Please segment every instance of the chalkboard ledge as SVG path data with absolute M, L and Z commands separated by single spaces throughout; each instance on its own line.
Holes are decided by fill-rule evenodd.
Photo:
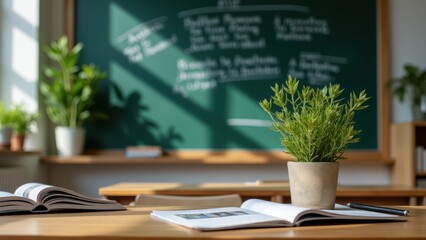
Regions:
M 274 164 L 282 164 L 293 159 L 291 156 L 281 151 L 260 151 L 238 150 L 216 151 L 199 150 L 175 151 L 169 151 L 164 156 L 156 158 L 126 158 L 123 151 L 115 150 L 102 150 L 100 151 L 92 151 L 83 155 L 70 157 L 50 156 L 41 157 L 42 162 L 48 164 L 180 164 L 223 165 L 251 165 Z M 345 155 L 348 159 L 339 162 L 343 164 L 377 164 L 390 165 L 394 163 L 391 159 L 382 159 L 377 152 L 349 152 Z

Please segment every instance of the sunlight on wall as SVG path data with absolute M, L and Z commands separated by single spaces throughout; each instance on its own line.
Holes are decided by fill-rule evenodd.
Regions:
M 12 102 L 18 104 L 22 104 L 25 110 L 31 112 L 36 112 L 38 107 L 37 101 L 33 98 L 35 97 L 30 95 L 25 91 L 21 89 L 22 88 L 16 86 L 12 86 L 11 92 L 12 96 Z
M 1 100 L 8 105 L 15 103 L 24 104 L 29 111 L 37 111 L 38 86 L 37 82 L 38 78 L 38 50 L 39 1 L 40 0 L 5 0 L 1 2 L 2 6 L 2 17 L 1 27 L 2 31 L 0 44 L 2 51 L 1 56 L 2 64 L 1 69 L 2 73 L 1 80 L 2 91 Z
M 39 0 L 14 0 L 12 3 L 12 9 L 15 14 L 20 17 L 23 18 L 26 22 L 30 24 L 34 27 L 38 27 L 38 5 Z
M 36 82 L 38 78 L 38 45 L 37 40 L 31 37 L 16 26 L 13 26 L 12 31 L 12 68 L 15 73 L 20 77 L 27 82 Z M 16 98 L 13 95 L 12 98 Z

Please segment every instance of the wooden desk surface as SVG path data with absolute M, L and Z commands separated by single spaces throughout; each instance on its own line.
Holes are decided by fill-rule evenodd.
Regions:
M 334 224 L 327 224 L 296 227 L 247 229 L 210 232 L 202 232 L 163 222 L 150 216 L 152 207 L 129 207 L 128 211 L 106 212 L 72 213 L 39 214 L 27 215 L 12 215 L 0 217 L 0 239 L 20 240 L 25 239 L 39 240 L 50 239 L 78 239 L 85 240 L 116 239 L 120 240 L 127 239 L 165 240 L 172 239 L 224 239 L 279 239 L 283 238 L 304 239 L 424 239 L 426 235 L 426 207 L 405 207 L 411 211 L 407 222 L 356 223 Z M 177 209 L 172 207 L 158 207 L 154 209 L 168 210 Z
M 254 197 L 264 197 L 274 201 L 276 200 L 279 202 L 287 200 L 290 196 L 290 192 L 288 183 L 264 183 L 260 184 L 250 183 L 209 183 L 195 184 L 173 183 L 119 183 L 104 187 L 99 189 L 99 194 L 108 199 L 114 199 L 127 205 L 139 193 L 149 194 L 180 195 L 184 196 L 187 195 L 196 196 L 205 195 L 238 194 L 244 199 Z M 369 200 L 368 203 L 391 205 L 424 205 L 426 194 L 426 188 L 418 188 L 398 186 L 339 186 L 337 190 L 337 198 L 342 202 L 354 199 Z

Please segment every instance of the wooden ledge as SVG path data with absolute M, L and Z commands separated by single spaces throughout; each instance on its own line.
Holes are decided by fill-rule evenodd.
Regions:
M 163 156 L 158 158 L 126 158 L 123 151 L 109 150 L 103 151 L 98 151 L 83 155 L 71 157 L 47 156 L 42 158 L 42 162 L 49 164 L 184 164 L 229 165 L 240 165 L 238 164 L 249 165 L 276 164 L 282 164 L 293 159 L 291 156 L 280 151 L 254 151 L 240 150 L 218 151 L 193 150 L 183 151 L 177 151 L 169 152 Z M 376 164 L 389 165 L 394 162 L 389 159 L 381 159 L 379 153 L 375 152 L 348 152 L 345 156 L 349 159 L 339 161 L 343 164 Z
M 4 150 L 0 150 L 0 156 L 40 156 L 41 154 L 41 152 L 39 151 L 20 151 Z

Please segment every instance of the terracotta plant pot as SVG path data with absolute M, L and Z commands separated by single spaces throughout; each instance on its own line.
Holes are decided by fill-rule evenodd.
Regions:
M 288 169 L 291 198 L 292 205 L 303 207 L 319 209 L 334 209 L 335 203 L 338 176 L 339 164 L 335 162 L 297 162 L 291 161 L 287 163 Z
M 12 134 L 11 141 L 11 150 L 14 151 L 20 151 L 24 150 L 24 145 L 26 136 L 21 134 Z

